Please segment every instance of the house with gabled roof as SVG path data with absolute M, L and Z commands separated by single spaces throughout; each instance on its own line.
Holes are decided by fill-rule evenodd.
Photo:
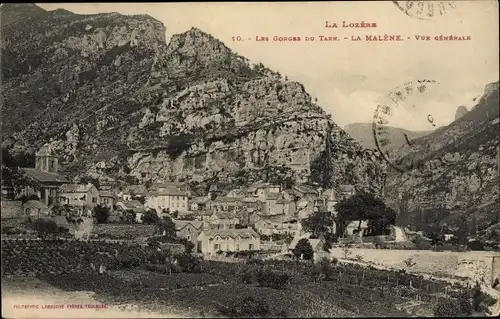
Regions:
M 118 197 L 113 191 L 109 190 L 100 190 L 99 192 L 100 204 L 101 206 L 106 207 L 113 209 L 114 206 L 118 200 Z
M 147 189 L 145 185 L 130 185 L 123 187 L 121 191 L 118 195 L 119 198 L 126 201 L 130 200 L 134 197 L 138 196 L 139 197 L 143 197 L 147 194 Z
M 199 235 L 203 230 L 203 222 L 196 220 L 192 221 L 182 220 L 174 220 L 176 234 L 178 238 L 184 238 L 192 242 L 195 246 L 195 252 L 197 249 L 198 241 L 197 239 Z
M 178 212 L 181 214 L 186 214 L 189 210 L 188 201 L 189 193 L 180 187 L 170 183 L 166 183 L 162 184 L 156 185 L 150 188 L 145 197 L 145 207 L 155 209 L 159 215 L 165 210 L 169 210 L 170 213 Z
M 251 251 L 260 250 L 260 237 L 252 228 L 244 228 L 240 229 L 231 229 L 205 230 L 201 232 L 197 239 L 198 241 L 199 252 L 207 255 L 211 255 L 215 254 L 219 251 L 229 251 L 233 252 L 242 251 Z
M 243 207 L 243 198 L 239 197 L 230 197 L 220 196 L 208 202 L 208 208 L 213 210 L 224 211 L 233 211 L 239 209 Z
M 204 223 L 204 229 L 235 229 L 237 224 L 239 224 L 239 219 L 234 212 L 220 211 L 212 211 L 211 214 L 207 214 L 203 215 L 202 219 Z
M 296 197 L 301 198 L 315 198 L 319 195 L 317 190 L 309 186 L 305 185 L 294 185 L 292 188 L 293 193 Z
M 100 203 L 99 191 L 93 184 L 89 183 L 87 184 L 63 184 L 59 189 L 59 203 L 62 205 L 67 205 L 75 207 L 83 211 L 81 212 L 91 210 Z

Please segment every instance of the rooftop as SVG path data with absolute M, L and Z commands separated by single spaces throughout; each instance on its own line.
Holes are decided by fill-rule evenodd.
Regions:
M 223 238 L 237 238 L 235 237 L 249 238 L 253 237 L 256 238 L 260 238 L 260 236 L 251 228 L 244 228 L 240 229 L 233 229 L 211 230 L 206 230 L 202 232 L 205 236 L 212 238 L 216 236 L 219 236 Z
M 132 210 L 135 212 L 143 212 L 145 208 L 144 209 L 144 205 L 140 202 L 136 200 L 131 200 L 127 201 L 121 201 L 116 204 L 118 205 L 122 205 L 128 210 Z
M 90 184 L 65 184 L 61 185 L 59 189 L 60 193 L 85 193 L 89 191 L 95 185 L 88 183 Z
M 174 220 L 175 226 L 175 228 L 177 231 L 182 229 L 187 226 L 190 225 L 197 229 L 199 229 L 203 226 L 203 222 L 201 221 L 193 220 L 195 221 L 179 220 Z
M 23 168 L 24 174 L 28 177 L 42 183 L 52 183 L 56 184 L 69 183 L 68 179 L 62 175 L 55 173 L 51 173 L 39 170 L 40 169 L 32 168 Z

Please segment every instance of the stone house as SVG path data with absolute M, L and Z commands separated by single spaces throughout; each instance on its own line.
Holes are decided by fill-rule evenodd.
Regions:
M 99 191 L 93 184 L 90 183 L 86 184 L 63 184 L 59 189 L 59 203 L 62 205 L 67 205 L 72 206 L 78 208 L 82 212 L 90 211 L 96 206 L 100 203 Z
M 25 195 L 36 194 L 45 205 L 50 206 L 55 204 L 58 199 L 58 190 L 61 185 L 70 182 L 63 176 L 58 173 L 59 164 L 58 163 L 58 158 L 54 150 L 49 146 L 51 145 L 45 143 L 35 155 L 35 168 L 22 168 L 22 171 L 25 177 L 34 181 L 37 186 L 35 188 L 28 186 L 21 192 Z
M 142 216 L 145 212 L 145 208 L 143 204 L 137 200 L 129 200 L 127 201 L 121 200 L 116 203 L 116 213 L 119 217 L 123 216 L 124 212 L 131 211 L 135 213 L 135 218 L 136 222 L 141 223 L 142 223 Z
M 154 209 L 160 214 L 164 209 L 169 210 L 171 214 L 176 211 L 182 214 L 186 214 L 189 210 L 188 199 L 189 193 L 176 186 L 167 184 L 165 185 L 157 185 L 156 187 L 152 187 L 145 197 L 145 207 Z
M 147 190 L 145 185 L 130 185 L 125 187 L 124 187 L 118 195 L 119 198 L 125 201 L 128 201 L 137 196 L 139 197 L 143 197 L 147 194 Z
M 237 224 L 239 224 L 239 220 L 237 216 L 232 212 L 215 211 L 208 215 L 203 215 L 202 220 L 204 224 L 204 229 L 235 229 Z
M 242 229 L 225 229 L 205 230 L 201 232 L 197 239 L 198 241 L 198 252 L 208 255 L 216 254 L 219 251 L 229 251 L 233 252 L 240 251 L 251 251 L 260 250 L 260 237 L 252 228 L 244 228 Z
M 203 196 L 201 197 L 196 197 L 192 200 L 191 200 L 189 204 L 190 208 L 190 211 L 201 211 L 207 209 L 207 205 L 209 204 L 210 200 L 208 197 Z
M 208 203 L 208 208 L 214 210 L 214 209 L 220 211 L 232 211 L 237 210 L 243 207 L 243 198 L 233 197 L 223 197 L 221 196 L 216 198 Z
M 255 228 L 259 234 L 270 236 L 274 234 L 290 234 L 295 237 L 301 234 L 302 226 L 300 222 L 296 220 L 284 221 L 282 222 L 266 220 L 263 219 L 255 223 Z
M 317 191 L 311 187 L 306 185 L 296 185 L 292 187 L 292 189 L 293 195 L 299 198 L 304 199 L 316 199 L 319 195 Z
M 195 252 L 197 249 L 198 242 L 197 238 L 203 230 L 203 221 L 196 221 L 174 220 L 176 234 L 178 238 L 184 238 L 192 242 L 195 246 Z
M 112 210 L 118 199 L 118 197 L 114 192 L 107 190 L 100 190 L 99 193 L 100 202 L 100 206 L 107 207 L 111 210 Z

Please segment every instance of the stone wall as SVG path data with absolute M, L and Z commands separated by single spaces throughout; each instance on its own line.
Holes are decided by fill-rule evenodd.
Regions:
M 449 277 L 458 276 L 467 278 L 471 281 L 478 281 L 488 283 L 494 274 L 498 275 L 500 273 L 499 266 L 500 253 L 496 252 L 485 252 L 481 251 L 465 252 L 439 252 L 420 250 L 399 250 L 377 249 L 352 248 L 350 256 L 361 256 L 363 262 L 371 262 L 378 265 L 400 269 L 405 269 L 410 272 L 416 272 L 439 276 Z M 342 259 L 345 255 L 342 248 L 330 248 L 331 256 Z M 409 267 L 406 263 L 411 264 L 410 261 L 414 262 L 414 266 Z M 493 261 L 495 256 L 495 266 Z

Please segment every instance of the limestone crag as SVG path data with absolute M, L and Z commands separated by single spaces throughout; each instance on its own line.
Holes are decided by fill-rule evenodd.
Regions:
M 324 157 L 332 172 L 320 182 L 330 184 L 352 184 L 359 188 L 382 190 L 383 163 L 371 152 L 367 152 L 332 121 L 320 106 L 316 105 L 300 83 L 294 82 L 260 64 L 251 65 L 247 59 L 233 52 L 220 41 L 196 28 L 174 36 L 165 44 L 165 26 L 148 16 L 125 16 L 117 14 L 77 15 L 67 11 L 56 10 L 42 14 L 22 25 L 2 30 L 2 52 L 4 56 L 2 92 L 6 117 L 2 118 L 4 146 L 16 152 L 32 151 L 49 141 L 59 153 L 64 172 L 71 178 L 86 176 L 129 183 L 166 180 L 183 180 L 200 183 L 217 181 L 240 185 L 259 179 L 277 182 L 319 182 L 318 177 L 325 167 L 316 163 Z

